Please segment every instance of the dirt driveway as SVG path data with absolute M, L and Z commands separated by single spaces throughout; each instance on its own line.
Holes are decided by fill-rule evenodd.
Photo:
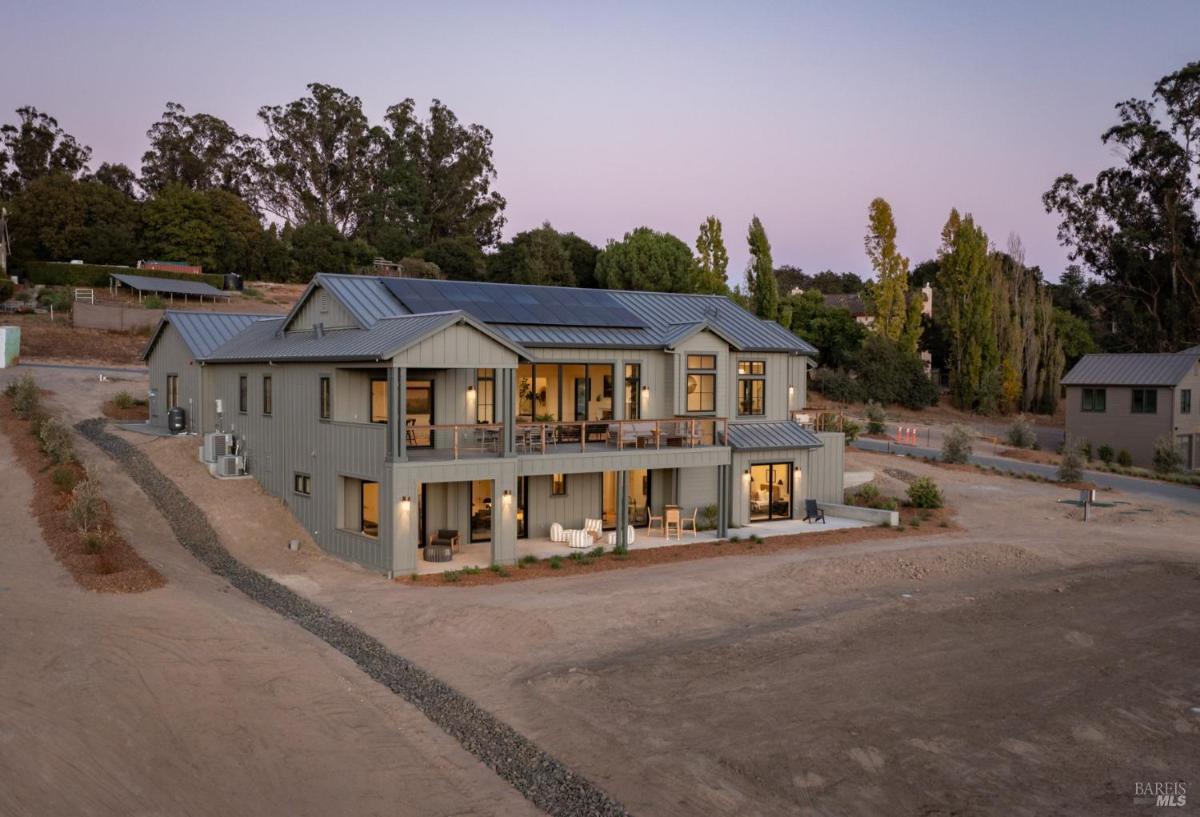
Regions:
M 234 555 L 350 620 L 472 697 L 641 815 L 1122 815 L 1155 812 L 1133 804 L 1135 781 L 1182 780 L 1200 788 L 1200 684 L 1195 657 L 1200 637 L 1200 512 L 1192 507 L 1107 494 L 1118 503 L 1084 524 L 1076 509 L 1056 502 L 1074 493 L 1047 485 L 908 462 L 900 467 L 939 480 L 959 514 L 961 533 L 730 558 L 476 588 L 398 585 L 313 551 L 287 552 L 282 545 L 296 530 L 279 502 L 243 483 L 215 482 L 195 462 L 192 441 L 141 439 L 142 451 L 209 511 L 210 520 Z M 212 644 L 178 648 L 179 660 L 217 655 L 230 678 L 208 678 L 274 714 L 260 727 L 274 736 L 253 742 L 254 773 L 234 778 L 235 789 L 294 772 L 288 729 L 304 730 L 313 708 L 278 698 L 316 696 L 331 708 L 362 698 L 384 707 L 353 674 L 330 671 L 346 694 L 324 690 L 321 674 L 275 688 L 254 674 L 256 653 L 241 643 L 258 632 L 271 665 L 317 649 L 293 629 L 277 630 L 239 597 L 223 595 L 184 616 L 210 616 L 221 624 Z M 875 470 L 884 489 L 900 490 L 897 459 L 850 451 L 847 468 Z M 410 767 L 411 748 L 379 741 L 372 756 L 399 772 Z M 386 775 L 362 772 L 338 788 L 361 796 Z M 222 764 L 211 741 L 192 746 L 196 763 Z M 168 697 L 180 678 L 155 676 L 144 688 Z M 227 699 L 216 695 L 195 709 L 222 713 Z M 122 665 L 111 661 L 94 672 L 100 679 Z
M 0 570 L 0 815 L 208 815 L 461 814 L 500 815 L 537 813 L 522 798 L 408 705 L 371 681 L 339 653 L 233 591 L 184 553 L 139 491 L 100 459 L 118 517 L 131 521 L 123 532 L 169 578 L 167 587 L 136 596 L 82 592 L 52 558 L 27 510 L 29 494 L 6 438 L 0 435 L 0 517 L 5 523 Z

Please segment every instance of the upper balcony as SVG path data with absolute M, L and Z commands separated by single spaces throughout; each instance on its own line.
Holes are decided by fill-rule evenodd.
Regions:
M 721 447 L 726 445 L 727 421 L 723 418 L 676 418 L 666 419 L 613 420 L 565 422 L 515 422 L 513 452 L 519 456 L 537 456 L 629 452 L 648 453 L 655 450 L 668 449 L 672 450 Z M 410 461 L 433 460 L 455 460 L 504 456 L 504 424 L 420 424 L 413 422 L 406 426 L 406 454 Z

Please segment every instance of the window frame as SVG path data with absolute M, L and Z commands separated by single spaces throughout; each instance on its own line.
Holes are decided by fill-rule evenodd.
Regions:
M 766 359 L 739 359 L 736 364 L 738 384 L 737 391 L 737 416 L 765 416 Z M 757 406 L 754 404 L 757 397 Z
M 378 539 L 380 534 L 380 529 L 382 516 L 380 504 L 381 500 L 380 483 L 374 480 L 358 479 L 359 491 L 358 533 L 366 537 Z M 369 484 L 375 486 L 375 509 L 376 517 L 373 523 L 374 527 L 374 533 L 367 530 L 366 500 L 366 489 Z
M 332 379 L 329 375 L 321 375 L 319 378 L 318 394 L 319 410 L 319 419 L 322 421 L 330 421 L 332 418 Z
M 1185 389 L 1180 389 L 1180 415 L 1186 414 L 1190 415 L 1192 412 L 1192 391 L 1189 387 Z
M 685 406 L 687 414 L 715 414 L 717 410 L 717 355 L 706 353 L 688 353 L 686 357 Z M 711 405 L 707 408 L 703 399 L 707 394 L 711 399 Z M 694 393 L 697 397 L 697 406 L 693 408 L 692 399 Z M 695 392 L 691 389 L 693 378 L 698 386 Z M 702 387 L 706 382 L 711 384 L 711 388 L 707 391 Z
M 1130 413 L 1142 415 L 1157 415 L 1157 388 L 1133 388 L 1131 391 L 1131 406 Z
M 1092 387 L 1086 387 L 1081 390 L 1081 412 L 1092 413 L 1106 413 L 1106 388 Z
M 262 377 L 262 415 L 268 417 L 273 416 L 273 376 L 265 373 Z
M 475 415 L 477 424 L 496 424 L 496 368 L 477 368 L 475 385 L 476 397 Z M 489 409 L 489 417 L 485 418 L 483 410 L 485 406 Z M 485 400 L 485 390 L 487 398 Z
M 238 387 L 238 408 L 239 414 L 248 414 L 248 375 L 244 374 L 239 374 Z
M 388 381 L 386 377 L 373 376 L 369 378 L 369 382 L 368 397 L 369 401 L 368 412 L 368 420 L 373 424 L 379 424 L 386 425 L 388 421 L 388 389 L 387 385 Z M 375 386 L 378 383 L 383 384 L 382 394 L 383 408 L 382 419 L 376 419 L 376 412 L 375 399 L 376 395 Z
M 550 497 L 563 497 L 568 496 L 568 475 L 565 473 L 552 473 L 550 481 Z
M 300 472 L 294 472 L 293 479 L 293 493 L 300 496 L 308 497 L 312 497 L 312 479 L 311 474 Z
M 178 406 L 178 373 L 167 373 L 165 380 L 164 393 L 166 407 L 168 411 Z

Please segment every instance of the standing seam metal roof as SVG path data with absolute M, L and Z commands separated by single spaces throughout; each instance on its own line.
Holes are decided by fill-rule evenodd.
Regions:
M 202 360 L 254 322 L 279 316 L 248 313 L 232 313 L 167 310 L 143 352 L 142 358 L 146 359 L 167 323 L 173 325 L 196 360 Z
M 728 442 L 734 450 L 749 450 L 783 448 L 815 448 L 824 447 L 821 439 L 813 432 L 798 423 L 790 421 L 776 422 L 748 423 L 729 423 L 728 428 Z
M 1163 386 L 1174 386 L 1187 375 L 1200 357 L 1196 352 L 1171 353 L 1092 354 L 1084 356 L 1061 381 L 1062 385 Z
M 206 283 L 197 281 L 186 281 L 145 276 L 109 273 L 111 277 L 132 288 L 142 292 L 177 294 L 216 297 L 225 295 L 222 291 L 217 289 Z

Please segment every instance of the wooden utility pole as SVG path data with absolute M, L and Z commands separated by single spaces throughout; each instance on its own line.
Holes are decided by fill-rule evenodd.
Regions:
M 8 274 L 7 265 L 7 259 L 10 252 L 10 241 L 7 223 L 7 212 L 6 208 L 0 208 L 0 276 L 7 278 Z

